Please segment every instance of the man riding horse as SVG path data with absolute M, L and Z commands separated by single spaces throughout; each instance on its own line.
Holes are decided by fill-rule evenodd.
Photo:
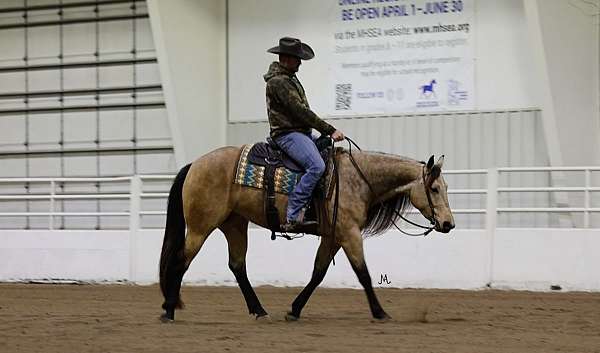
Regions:
M 285 231 L 291 231 L 317 223 L 304 220 L 305 209 L 319 180 L 325 171 L 325 165 L 314 142 L 316 138 L 312 134 L 313 128 L 325 135 L 330 135 L 333 140 L 340 141 L 344 139 L 344 134 L 320 118 L 310 109 L 304 89 L 296 75 L 302 60 L 311 60 L 314 56 L 314 52 L 310 46 L 295 38 L 286 37 L 279 39 L 279 45 L 268 50 L 268 53 L 279 54 L 279 60 L 272 63 L 264 77 L 266 84 L 266 98 L 268 118 L 270 126 L 270 136 L 282 150 L 298 163 L 306 171 L 303 175 L 288 198 L 286 223 L 280 227 Z
M 341 150 L 333 155 L 339 177 L 336 181 L 335 197 L 324 202 L 325 214 L 338 216 L 325 217 L 319 225 L 320 244 L 315 259 L 311 279 L 293 302 L 285 320 L 297 321 L 313 292 L 322 281 L 336 253 L 342 248 L 366 294 L 373 319 L 384 321 L 390 318 L 381 306 L 375 293 L 364 256 L 363 236 L 367 234 L 383 234 L 412 204 L 432 224 L 424 234 L 433 230 L 448 234 L 455 226 L 447 195 L 447 185 L 442 175 L 443 156 L 436 161 L 432 155 L 426 163 L 405 157 L 375 152 Z M 269 318 L 247 277 L 246 260 L 249 221 L 268 229 L 270 223 L 265 212 L 263 190 L 234 182 L 237 177 L 237 165 L 250 163 L 243 155 L 245 147 L 226 146 L 211 151 L 180 169 L 169 191 L 166 223 L 160 262 L 160 287 L 164 297 L 162 322 L 173 322 L 176 309 L 183 307 L 180 292 L 183 276 L 209 236 L 218 228 L 228 243 L 228 265 L 236 279 L 247 305 L 249 313 L 258 319 Z M 287 214 L 277 213 L 278 221 L 287 217 L 288 226 L 293 227 L 303 223 L 302 209 L 310 198 L 316 182 L 324 171 L 310 133 L 312 127 L 338 141 L 344 138 L 344 134 L 322 120 L 309 108 L 302 86 L 295 75 L 302 60 L 307 60 L 315 56 L 309 46 L 294 38 L 282 38 L 278 46 L 268 51 L 280 55 L 279 61 L 272 64 L 265 78 L 267 82 L 267 103 L 272 136 L 279 146 L 307 170 L 290 197 Z M 287 200 L 286 194 L 276 193 L 274 203 L 282 210 Z M 339 198 L 339 213 L 335 213 L 336 198 Z

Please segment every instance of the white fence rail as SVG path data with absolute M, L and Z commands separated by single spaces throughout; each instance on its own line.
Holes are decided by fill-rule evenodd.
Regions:
M 64 218 L 91 217 L 96 219 L 96 228 L 101 229 L 104 219 L 125 218 L 128 222 L 121 222 L 119 227 L 114 229 L 130 229 L 159 228 L 163 225 L 166 212 L 166 200 L 173 175 L 137 175 L 122 177 L 100 178 L 0 178 L 0 229 L 30 229 L 30 219 L 43 217 L 47 217 L 47 227 L 38 221 L 36 229 L 83 229 L 76 224 L 65 226 Z M 582 222 L 569 222 L 571 227 L 580 228 L 593 228 L 598 226 L 592 223 L 592 215 L 600 215 L 600 201 L 594 204 L 593 200 L 600 200 L 600 185 L 593 185 L 593 173 L 600 175 L 600 167 L 535 167 L 533 168 L 500 168 L 469 170 L 456 170 L 444 171 L 445 179 L 478 177 L 485 181 L 485 187 L 480 185 L 462 188 L 453 188 L 450 181 L 450 203 L 455 215 L 477 215 L 484 218 L 483 226 L 478 228 L 494 229 L 498 223 L 498 214 L 529 214 L 534 213 L 576 215 L 582 216 Z M 566 197 L 567 201 L 550 200 L 545 207 L 504 206 L 499 203 L 499 194 L 518 195 L 526 193 L 583 193 L 582 205 L 576 205 L 577 200 Z M 577 185 L 519 186 L 499 186 L 500 175 L 514 175 L 520 173 L 541 173 L 552 174 L 552 180 L 569 180 Z M 452 199 L 458 195 L 464 195 L 480 197 L 475 203 L 483 207 L 463 207 L 454 205 Z M 95 210 L 67 210 L 64 202 L 74 202 L 86 201 L 95 204 Z M 145 217 L 158 217 L 157 221 L 149 226 L 140 221 Z M 576 173 L 583 174 L 583 178 L 565 178 L 562 173 Z M 26 219 L 25 224 L 21 223 L 15 224 L 14 219 Z M 413 216 L 419 217 L 416 210 L 412 210 Z M 84 207 L 78 204 L 69 208 Z M 47 204 L 36 204 L 42 202 Z

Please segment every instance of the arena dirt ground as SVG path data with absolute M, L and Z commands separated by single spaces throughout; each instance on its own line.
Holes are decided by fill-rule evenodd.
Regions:
M 600 352 L 600 293 L 538 293 L 488 290 L 482 291 L 417 290 L 376 289 L 382 304 L 394 319 L 386 323 L 372 323 L 364 293 L 359 290 L 318 288 L 304 311 L 301 322 L 284 322 L 284 314 L 300 288 L 259 287 L 257 292 L 271 318 L 271 322 L 258 322 L 250 318 L 238 287 L 184 287 L 182 291 L 187 310 L 178 311 L 175 324 L 161 324 L 158 319 L 161 296 L 157 286 L 101 285 L 0 284 L 0 352 L 145 352 L 366 352 L 471 352 L 475 353 L 492 352 Z

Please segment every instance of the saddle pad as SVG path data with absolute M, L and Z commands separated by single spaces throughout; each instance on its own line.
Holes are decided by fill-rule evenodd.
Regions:
M 253 145 L 244 145 L 237 167 L 235 177 L 234 183 L 246 186 L 262 189 L 266 187 L 264 180 L 265 167 L 252 164 L 248 161 L 248 155 Z M 278 167 L 275 172 L 275 192 L 285 194 L 291 193 L 302 174 L 291 171 L 283 167 Z

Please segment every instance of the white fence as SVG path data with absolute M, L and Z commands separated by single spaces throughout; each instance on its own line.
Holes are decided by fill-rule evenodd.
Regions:
M 166 213 L 166 200 L 173 175 L 138 175 L 124 177 L 96 178 L 0 178 L 0 229 L 90 229 L 90 224 L 73 222 L 65 224 L 64 219 L 89 218 L 96 219 L 95 229 L 144 229 L 161 228 L 164 224 L 164 217 Z M 499 168 L 472 170 L 459 170 L 443 171 L 450 187 L 449 192 L 450 204 L 456 216 L 483 216 L 483 222 L 467 222 L 463 225 L 457 220 L 457 228 L 494 229 L 499 225 L 498 218 L 508 214 L 543 214 L 548 216 L 546 221 L 532 226 L 538 228 L 562 226 L 558 218 L 552 215 L 561 215 L 563 228 L 594 228 L 599 226 L 600 212 L 600 185 L 593 185 L 592 180 L 600 176 L 600 167 L 534 167 L 530 168 Z M 562 186 L 500 186 L 501 177 L 505 180 L 522 173 L 543 173 L 547 176 L 530 178 L 531 180 L 550 179 L 566 184 Z M 545 194 L 545 204 L 541 207 L 525 207 L 527 200 L 523 195 Z M 460 185 L 458 178 L 468 178 L 479 177 L 481 182 L 470 182 L 481 187 L 453 188 L 453 179 Z M 501 227 L 524 227 L 521 222 L 502 222 Z M 568 177 L 564 173 L 577 173 L 584 178 Z M 121 219 L 111 225 L 110 220 Z M 67 202 L 80 202 L 70 206 Z M 459 199 L 466 196 L 471 199 Z M 510 201 L 503 204 L 502 200 Z
M 378 286 L 470 289 L 484 287 L 547 290 L 556 285 L 566 290 L 585 290 L 600 291 L 600 258 L 596 253 L 600 245 L 598 184 L 593 183 L 600 167 L 578 168 L 502 168 L 486 170 L 463 170 L 445 171 L 445 177 L 451 187 L 465 177 L 480 187 L 450 189 L 451 204 L 456 217 L 481 217 L 482 221 L 463 219 L 471 222 L 472 229 L 465 229 L 458 220 L 458 227 L 449 234 L 433 233 L 426 237 L 405 237 L 396 231 L 365 241 L 365 254 L 374 282 Z M 0 229 L 0 281 L 51 280 L 156 282 L 167 194 L 173 175 L 112 178 L 56 178 L 0 179 L 0 204 L 6 204 L 0 215 Z M 247 267 L 252 283 L 285 286 L 302 286 L 309 280 L 318 238 L 310 236 L 294 241 L 271 241 L 267 229 L 250 228 Z M 227 245 L 217 230 L 207 241 L 185 277 L 186 282 L 200 284 L 235 285 L 235 280 L 227 268 Z M 324 282 L 325 287 L 361 287 L 341 251 L 336 257 L 336 266 L 331 268 Z M 565 182 L 564 186 L 503 186 L 517 173 L 553 173 L 549 178 L 523 178 L 527 180 L 545 179 Z M 506 227 L 501 224 L 513 222 L 513 214 L 527 221 L 530 214 L 546 215 L 533 227 Z M 525 196 L 529 194 L 564 193 L 568 195 L 543 197 L 544 207 L 522 206 L 540 198 Z M 379 282 L 384 274 L 391 283 Z M 560 226 L 548 228 L 549 222 Z

